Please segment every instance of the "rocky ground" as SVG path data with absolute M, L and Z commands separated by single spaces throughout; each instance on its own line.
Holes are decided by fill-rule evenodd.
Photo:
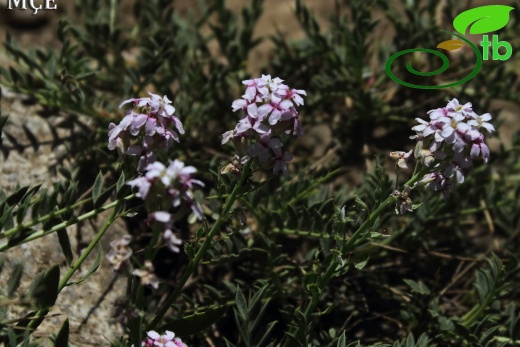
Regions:
M 43 187 L 49 187 L 60 177 L 52 168 L 66 150 L 65 143 L 52 150 L 50 144 L 53 138 L 49 127 L 59 122 L 59 117 L 44 119 L 37 115 L 39 106 L 24 105 L 25 97 L 2 89 L 2 114 L 9 114 L 9 121 L 3 130 L 18 141 L 18 149 L 13 149 L 10 140 L 4 140 L 4 148 L 9 156 L 0 158 L 1 166 L 1 187 L 8 193 L 13 191 L 17 183 L 23 186 L 43 183 Z M 45 337 L 57 332 L 63 321 L 68 317 L 71 327 L 71 344 L 79 346 L 98 346 L 107 345 L 107 341 L 120 335 L 121 331 L 116 323 L 111 323 L 112 306 L 116 299 L 124 294 L 126 280 L 118 278 L 107 261 L 103 260 L 102 264 L 93 277 L 77 286 L 65 288 L 59 297 L 57 304 L 51 311 L 51 318 L 46 319 L 34 336 Z M 4 269 L 0 276 L 0 288 L 6 288 L 11 268 L 20 261 L 24 263 L 25 267 L 21 286 L 16 293 L 23 294 L 37 274 L 45 271 L 55 264 L 60 264 L 61 274 L 66 272 L 67 266 L 56 235 L 52 234 L 38 240 L 10 250 L 1 255 L 6 261 Z M 84 245 L 89 243 L 104 219 L 103 214 L 95 221 L 67 228 L 76 258 L 80 253 Z M 110 249 L 108 244 L 110 240 L 121 237 L 125 232 L 123 221 L 116 221 L 108 231 L 102 243 L 105 255 Z M 22 318 L 28 311 L 26 307 L 14 305 L 10 307 L 7 319 Z M 33 148 L 23 129 L 24 125 L 33 133 L 41 144 L 37 150 Z M 78 279 L 88 271 L 97 254 L 93 253 L 78 272 Z M 64 138 L 71 135 L 59 129 L 57 134 Z M 88 126 L 88 118 L 83 120 Z M 68 161 L 67 166 L 74 164 Z

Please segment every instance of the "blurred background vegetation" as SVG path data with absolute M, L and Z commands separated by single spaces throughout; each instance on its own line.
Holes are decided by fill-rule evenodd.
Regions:
M 118 181 L 117 154 L 106 149 L 108 123 L 122 118 L 121 100 L 153 92 L 170 97 L 186 130 L 181 142 L 160 158 L 178 158 L 198 168 L 208 196 L 225 193 L 229 182 L 218 180 L 215 174 L 232 156 L 232 147 L 219 146 L 223 132 L 232 128 L 239 117 L 231 111 L 230 103 L 244 92 L 241 81 L 263 73 L 283 78 L 290 87 L 307 90 L 308 97 L 300 112 L 306 136 L 293 144 L 289 179 L 272 178 L 241 202 L 249 222 L 229 221 L 191 284 L 184 291 L 165 323 L 192 346 L 347 345 L 359 340 L 361 345 L 430 346 L 493 346 L 520 343 L 518 254 L 520 229 L 518 101 L 520 11 L 516 7 L 507 26 L 498 32 L 500 40 L 511 42 L 514 54 L 507 62 L 485 60 L 480 73 L 466 84 L 439 90 L 412 89 L 396 84 L 385 74 L 384 63 L 394 52 L 415 47 L 433 48 L 446 39 L 454 16 L 466 9 L 488 3 L 484 1 L 355 0 L 317 1 L 183 1 L 151 0 L 120 1 L 80 0 L 58 5 L 60 14 L 29 29 L 10 22 L 6 28 L 0 71 L 2 90 L 25 95 L 25 104 L 39 104 L 38 116 L 45 120 L 61 117 L 50 128 L 69 131 L 72 136 L 60 137 L 57 130 L 49 144 L 42 144 L 28 127 L 25 143 L 4 128 L 1 160 L 7 161 L 11 152 L 37 151 L 41 145 L 56 147 L 65 142 L 67 150 L 48 170 L 58 178 L 59 202 L 70 205 L 91 188 L 100 169 L 105 175 L 105 187 Z M 332 279 L 310 320 L 297 310 L 312 294 L 312 283 L 335 243 L 336 234 L 327 232 L 334 221 L 335 207 L 346 206 L 349 230 L 354 230 L 370 210 L 393 190 L 393 164 L 388 158 L 388 151 L 412 149 L 411 130 L 416 117 L 425 118 L 428 110 L 444 106 L 452 98 L 471 103 L 478 114 L 491 112 L 498 132 L 491 141 L 491 162 L 487 165 L 479 165 L 447 201 L 430 191 L 417 198 L 423 205 L 412 214 L 396 217 L 392 208 L 381 218 L 376 231 L 390 237 L 375 238 L 344 257 L 353 265 L 342 275 Z M 471 50 L 451 53 L 449 71 L 427 81 L 440 85 L 465 75 L 475 65 Z M 186 255 L 164 252 L 155 263 L 162 280 L 174 282 L 186 264 Z M 146 227 L 139 216 L 126 218 L 128 231 L 142 243 L 147 241 Z M 413 55 L 414 67 L 433 70 L 439 62 L 429 55 Z M 46 30 L 30 36 L 48 35 L 46 45 L 39 45 L 24 34 L 45 26 Z M 218 213 L 218 203 L 204 199 L 206 213 Z M 194 227 L 185 220 L 183 240 L 191 240 Z M 150 292 L 149 309 L 153 308 L 163 293 Z M 286 335 L 294 326 L 305 332 L 295 340 Z M 3 180 L 4 198 L 16 189 Z M 119 314 L 131 312 L 133 304 L 126 302 Z M 122 324 L 127 333 L 131 330 L 130 318 Z M 394 68 L 403 75 L 405 61 Z M 11 205 L 2 203 L 4 214 Z M 9 324 L 2 324 L 6 335 Z

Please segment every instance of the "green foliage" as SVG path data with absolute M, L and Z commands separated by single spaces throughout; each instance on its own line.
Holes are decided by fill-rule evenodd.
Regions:
M 400 342 L 396 342 L 391 346 L 394 347 L 433 347 L 436 345 L 432 344 L 431 344 L 430 340 L 427 335 L 423 334 L 421 335 L 417 341 L 415 341 L 414 337 L 411 333 L 406 339 Z
M 69 323 L 68 319 L 66 319 L 63 324 L 56 337 L 54 341 L 54 346 L 57 347 L 68 347 L 69 345 L 68 341 L 69 337 Z
M 67 283 L 66 286 L 74 286 L 79 284 L 83 282 L 92 276 L 100 266 L 103 253 L 102 248 L 100 244 L 99 243 L 97 248 L 98 248 L 96 257 L 94 261 L 85 275 L 82 276 L 79 280 Z
M 3 45 L 11 58 L 11 66 L 0 67 L 1 86 L 26 95 L 40 106 L 42 118 L 59 117 L 59 123 L 48 122 L 53 140 L 45 144 L 25 124 L 22 129 L 27 141 L 22 141 L 8 128 L 10 119 L 0 114 L 1 150 L 4 161 L 13 153 L 39 152 L 47 144 L 53 149 L 64 143 L 68 151 L 51 171 L 62 177 L 51 188 L 38 184 L 0 191 L 0 251 L 6 251 L 56 232 L 69 274 L 81 266 L 83 257 L 74 254 L 65 227 L 92 220 L 105 223 L 100 214 L 109 209 L 126 220 L 134 254 L 119 271 L 128 278 L 127 297 L 119 311 L 127 335 L 111 342 L 112 346 L 138 346 L 147 330 L 172 330 L 192 346 L 321 346 L 500 346 L 520 343 L 518 252 L 520 223 L 520 132 L 513 135 L 511 147 L 493 148 L 490 165 L 478 165 L 448 200 L 433 191 L 413 192 L 413 213 L 396 217 L 391 193 L 400 188 L 411 172 L 391 176 L 387 159 L 389 151 L 408 146 L 412 119 L 444 104 L 449 97 L 473 103 L 473 109 L 499 114 L 489 106 L 497 99 L 519 103 L 517 46 L 508 62 L 488 62 L 473 80 L 455 88 L 432 91 L 413 90 L 392 82 L 384 72 L 384 62 L 393 52 L 416 47 L 436 47 L 453 22 L 456 30 L 495 30 L 509 21 L 500 33 L 502 40 L 514 40 L 520 28 L 519 11 L 503 12 L 500 25 L 481 18 L 483 13 L 463 12 L 470 19 L 456 16 L 464 10 L 459 2 L 405 0 L 394 3 L 380 0 L 335 1 L 335 10 L 326 24 L 300 0 L 294 1 L 294 15 L 304 36 L 290 41 L 281 29 L 270 38 L 253 35 L 266 8 L 261 0 L 250 0 L 241 11 L 233 11 L 225 1 L 198 1 L 186 13 L 167 0 L 134 0 L 131 12 L 122 14 L 122 1 L 76 0 L 73 15 L 61 18 L 57 27 L 58 46 L 22 48 L 13 35 L 7 35 Z M 171 150 L 156 153 L 161 162 L 178 158 L 196 167 L 206 190 L 194 198 L 201 201 L 206 219 L 201 223 L 185 217 L 172 226 L 183 242 L 181 253 L 172 253 L 161 246 L 162 236 L 143 212 L 142 201 L 135 199 L 126 181 L 136 177 L 135 158 L 120 159 L 106 148 L 108 123 L 120 121 L 119 101 L 144 95 L 148 90 L 171 98 L 187 132 Z M 231 146 L 218 147 L 223 132 L 232 128 L 240 116 L 231 112 L 230 103 L 244 92 L 241 81 L 250 78 L 251 67 L 281 78 L 309 94 L 301 115 L 309 139 L 323 131 L 326 144 L 319 150 L 301 141 L 286 145 L 296 152 L 288 177 L 271 177 L 270 171 L 253 167 L 254 174 L 245 176 L 242 186 L 233 175 L 219 174 L 231 155 Z M 96 259 L 82 278 L 60 277 L 60 267 L 54 266 L 35 279 L 28 293 L 20 293 L 24 263 L 10 264 L 7 285 L 0 294 L 0 340 L 7 345 L 31 345 L 30 330 L 41 323 L 63 286 L 82 285 L 102 264 L 103 253 L 98 242 Z M 158 290 L 143 286 L 132 270 L 141 269 L 147 260 L 153 261 L 160 283 Z M 268 63 L 259 67 L 252 52 L 263 40 L 271 43 Z M 67 346 L 72 332 L 67 320 L 51 339 L 55 346 Z M 9 306 L 28 305 L 31 311 L 13 320 L 6 317 Z M 454 69 L 446 81 L 471 65 L 468 57 L 454 57 Z M 416 56 L 413 63 L 426 68 L 437 66 L 432 57 Z M 166 316 L 153 323 L 160 310 Z M 72 160 L 74 169 L 64 167 Z M 404 64 L 395 72 L 404 73 Z
M 55 265 L 45 272 L 41 274 L 36 278 L 30 291 L 30 297 L 35 300 L 39 308 L 48 308 L 54 305 L 58 295 L 59 273 L 60 273 L 58 265 Z
M 252 296 L 251 295 L 248 301 L 238 286 L 236 290 L 234 317 L 241 336 L 246 346 L 264 346 L 266 341 L 268 341 L 269 336 L 277 323 L 277 321 L 273 321 L 267 324 L 259 325 L 263 320 L 264 315 L 269 305 L 270 299 L 265 297 L 269 287 L 266 285 L 261 288 Z M 255 333 L 261 327 L 263 331 L 262 331 L 261 335 L 254 337 Z
M 194 313 L 168 323 L 162 326 L 160 330 L 168 330 L 182 332 L 178 335 L 184 336 L 195 335 L 208 328 L 218 320 L 226 313 L 228 307 L 226 304 L 221 306 L 213 307 L 203 311 Z

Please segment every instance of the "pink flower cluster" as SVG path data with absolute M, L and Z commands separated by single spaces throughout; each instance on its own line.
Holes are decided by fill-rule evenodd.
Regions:
M 234 129 L 223 134 L 222 145 L 232 139 L 240 157 L 248 156 L 257 158 L 259 162 L 265 166 L 272 165 L 274 174 L 281 172 L 287 176 L 287 162 L 292 159 L 291 153 L 282 150 L 282 136 L 286 135 L 301 136 L 303 132 L 299 116 L 296 107 L 305 103 L 301 95 L 306 95 L 305 90 L 292 89 L 285 85 L 279 77 L 273 78 L 269 75 L 262 75 L 262 77 L 241 82 L 248 87 L 241 99 L 235 100 L 232 104 L 233 111 L 244 110 L 244 116 L 237 124 Z M 243 148 L 245 143 L 247 147 Z
M 152 330 L 152 331 L 147 332 L 147 338 L 142 342 L 141 346 L 144 347 L 188 347 L 180 338 L 176 338 L 173 332 L 167 330 L 164 335 L 160 335 L 160 334 Z
M 126 183 L 139 189 L 136 196 L 142 198 L 145 202 L 150 218 L 163 224 L 164 228 L 164 239 L 171 251 L 178 252 L 181 241 L 173 232 L 174 228 L 173 223 L 179 216 L 186 212 L 188 206 L 198 219 L 203 219 L 202 208 L 195 199 L 192 190 L 197 186 L 204 187 L 204 183 L 191 177 L 197 170 L 191 166 L 185 166 L 184 163 L 178 160 L 173 160 L 168 167 L 158 161 L 147 165 L 145 174 Z
M 455 182 L 462 183 L 465 177 L 465 172 L 472 167 L 472 161 L 480 157 L 486 164 L 490 159 L 490 151 L 484 140 L 483 128 L 489 133 L 495 130 L 493 125 L 489 123 L 492 117 L 489 113 L 478 115 L 472 109 L 472 104 L 468 102 L 462 106 L 457 99 L 453 99 L 444 107 L 428 111 L 430 121 L 415 118 L 420 124 L 411 128 L 417 133 L 410 138 L 418 140 L 414 154 L 415 158 L 421 162 L 424 166 L 432 168 L 432 172 L 424 177 L 419 183 L 428 186 L 436 191 L 442 191 L 446 197 L 453 191 Z M 406 161 L 412 152 L 392 152 L 390 156 L 398 160 L 399 167 L 406 167 Z
M 155 161 L 154 148 L 169 148 L 173 145 L 173 140 L 179 142 L 179 137 L 177 133 L 184 134 L 183 126 L 179 119 L 174 116 L 175 108 L 171 105 L 171 101 L 165 96 L 161 98 L 158 94 L 149 93 L 151 97 L 139 98 L 132 98 L 124 101 L 120 104 L 120 108 L 127 104 L 132 104 L 132 108 L 126 111 L 125 116 L 118 125 L 111 123 L 109 124 L 108 141 L 108 148 L 111 150 L 117 149 L 122 155 L 127 154 L 133 156 L 139 156 L 138 171 L 143 172 L 147 165 Z M 138 138 L 141 143 L 137 145 L 130 145 L 130 135 Z

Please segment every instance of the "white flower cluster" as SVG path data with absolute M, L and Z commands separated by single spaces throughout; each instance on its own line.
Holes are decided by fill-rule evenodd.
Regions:
M 296 106 L 303 105 L 304 101 L 301 95 L 306 95 L 305 90 L 292 89 L 283 84 L 283 80 L 277 77 L 272 79 L 270 75 L 262 75 L 262 77 L 241 82 L 248 87 L 241 99 L 235 100 L 232 104 L 233 111 L 244 110 L 244 116 L 238 123 L 234 129 L 223 134 L 223 144 L 233 139 L 237 148 L 244 143 L 249 144 L 244 154 L 256 158 L 265 166 L 269 163 L 273 165 L 273 174 L 280 172 L 287 176 L 287 162 L 292 159 L 292 155 L 286 151 L 281 150 L 283 145 L 280 135 L 284 133 L 288 135 L 301 136 L 303 132 Z
M 473 160 L 481 157 L 485 164 L 489 161 L 490 151 L 484 140 L 483 128 L 489 133 L 495 131 L 493 125 L 489 123 L 492 117 L 489 113 L 478 115 L 472 109 L 472 104 L 468 102 L 462 106 L 457 99 L 453 99 L 444 107 L 428 111 L 430 121 L 415 118 L 420 124 L 411 128 L 417 133 L 410 138 L 417 140 L 414 155 L 424 166 L 432 168 L 432 172 L 426 175 L 418 184 L 428 186 L 434 190 L 443 192 L 446 198 L 453 190 L 456 182 L 460 183 L 464 182 L 465 172 L 471 168 Z M 391 152 L 390 157 L 398 160 L 397 165 L 402 168 L 407 168 L 406 162 L 413 152 Z
M 139 156 L 137 171 L 143 172 L 148 164 L 155 162 L 156 157 L 154 152 L 156 148 L 170 148 L 174 141 L 179 142 L 179 137 L 177 133 L 184 134 L 183 126 L 181 122 L 174 114 L 175 110 L 167 96 L 161 97 L 153 93 L 149 93 L 151 97 L 137 98 L 132 98 L 124 101 L 120 104 L 120 108 L 127 104 L 132 104 L 132 108 L 126 111 L 125 116 L 118 125 L 110 122 L 108 136 L 109 136 L 108 147 L 111 150 L 117 149 L 121 155 Z M 130 145 L 130 135 L 142 139 L 142 143 L 137 145 Z
M 164 227 L 164 232 L 163 237 L 170 250 L 174 252 L 179 252 L 179 246 L 182 242 L 174 233 L 174 221 L 178 219 L 177 213 L 182 213 L 184 208 L 189 206 L 194 214 L 199 219 L 203 219 L 202 208 L 195 199 L 192 190 L 197 186 L 204 187 L 204 183 L 191 177 L 191 175 L 197 172 L 196 168 L 189 166 L 185 166 L 184 163 L 178 160 L 173 160 L 167 167 L 163 164 L 159 162 L 155 162 L 147 166 L 145 175 L 127 182 L 128 185 L 139 188 L 136 196 L 142 198 L 146 203 L 147 211 L 151 219 L 162 223 Z
M 141 346 L 146 347 L 187 347 L 186 343 L 183 343 L 181 339 L 175 336 L 173 332 L 167 330 L 164 335 L 161 335 L 155 331 L 151 330 L 152 331 L 147 332 L 147 338 L 142 342 Z

